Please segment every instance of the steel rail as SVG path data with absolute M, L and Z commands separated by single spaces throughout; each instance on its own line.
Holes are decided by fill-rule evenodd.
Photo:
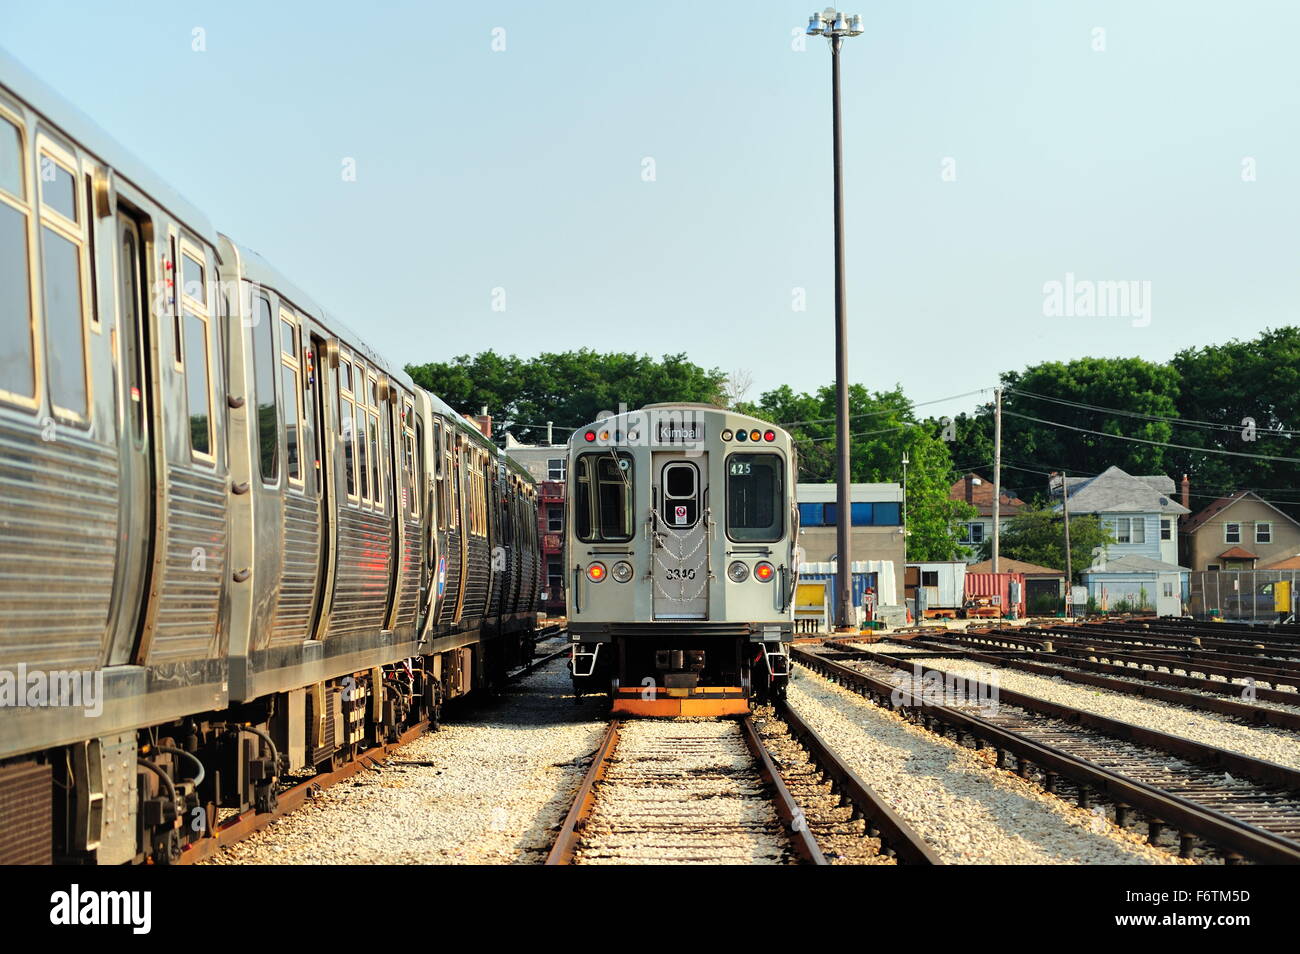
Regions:
M 786 835 L 800 860 L 805 864 L 824 865 L 829 864 L 815 838 L 809 830 L 803 811 L 785 783 L 766 746 L 759 735 L 751 717 L 747 716 L 740 720 L 742 735 L 758 766 L 761 777 L 773 790 L 775 807 L 784 826 Z
M 596 801 L 595 790 L 598 783 L 602 781 L 607 773 L 610 761 L 618 743 L 621 722 L 613 719 L 607 728 L 596 750 L 591 763 L 576 793 L 572 804 L 561 825 L 555 841 L 544 863 L 549 866 L 572 864 L 581 841 L 581 834 L 591 816 Z
M 866 821 L 868 836 L 879 838 L 884 852 L 895 857 L 900 864 L 943 864 L 941 860 L 917 831 L 890 808 L 888 804 L 857 775 L 788 702 L 778 712 L 792 735 L 809 754 L 814 764 L 831 779 L 833 791 L 837 791 L 849 800 Z
M 1145 814 L 1154 831 L 1167 823 L 1219 846 L 1229 861 L 1245 858 L 1267 863 L 1300 864 L 1300 844 L 1186 799 L 1094 764 L 992 724 L 971 713 L 927 702 L 905 689 L 835 661 L 793 646 L 791 657 L 810 670 L 919 721 L 930 729 L 935 723 L 952 730 L 959 740 L 967 735 L 975 740 L 977 747 L 987 744 L 1018 757 L 1021 769 L 1036 764 L 1050 781 L 1054 777 L 1067 779 L 1078 785 L 1080 803 L 1085 805 L 1092 792 L 1098 793 L 1124 809 L 1133 808 Z

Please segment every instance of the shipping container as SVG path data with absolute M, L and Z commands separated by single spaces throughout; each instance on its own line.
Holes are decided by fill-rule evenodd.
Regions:
M 863 606 L 867 590 L 871 591 L 875 606 L 896 606 L 895 579 L 893 561 L 873 561 L 854 561 L 851 565 L 853 583 L 852 596 L 854 606 Z M 832 608 L 836 607 L 836 564 L 832 562 L 802 563 L 799 568 L 799 580 L 804 581 L 830 581 L 830 604 Z
M 944 616 L 955 618 L 963 606 L 965 580 L 967 576 L 967 563 L 960 561 L 908 563 L 907 598 L 916 600 L 915 590 L 919 585 L 922 595 L 924 615 L 931 618 Z
M 967 617 L 981 618 L 986 617 L 1023 618 L 1025 614 L 1025 575 L 1021 573 L 967 573 L 965 579 L 965 608 Z

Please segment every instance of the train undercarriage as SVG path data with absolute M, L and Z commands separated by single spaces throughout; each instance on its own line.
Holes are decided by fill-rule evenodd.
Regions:
M 236 815 L 274 812 L 277 794 L 290 780 L 338 770 L 370 748 L 392 742 L 420 723 L 437 727 L 446 704 L 473 691 L 491 691 L 504 682 L 508 671 L 532 659 L 535 632 L 508 632 L 450 650 L 361 671 L 214 712 L 19 756 L 0 764 L 0 816 L 7 820 L 0 834 L 0 864 L 170 864 L 181 860 L 184 850 Z
M 729 625 L 714 630 L 673 625 L 669 632 L 659 633 L 642 625 L 634 631 L 576 631 L 570 665 L 577 699 L 585 695 L 608 694 L 614 715 L 671 717 L 745 715 L 754 705 L 784 700 L 790 672 L 788 649 L 789 632 L 776 627 L 754 628 Z

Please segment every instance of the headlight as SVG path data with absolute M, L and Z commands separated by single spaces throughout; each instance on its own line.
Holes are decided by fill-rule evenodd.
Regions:
M 633 573 L 633 567 L 628 561 L 618 561 L 613 566 L 611 573 L 614 579 L 621 583 L 625 583 L 632 579 Z
M 766 582 L 771 580 L 774 576 L 775 571 L 773 565 L 765 561 L 761 561 L 755 565 L 754 573 L 755 578 L 761 582 Z
M 733 582 L 740 583 L 745 581 L 749 575 L 749 570 L 747 565 L 741 561 L 734 561 L 729 565 L 727 573 L 729 577 Z
M 587 566 L 586 573 L 587 577 L 591 582 L 596 583 L 600 582 L 606 577 L 607 571 L 603 563 L 599 562 L 593 562 Z

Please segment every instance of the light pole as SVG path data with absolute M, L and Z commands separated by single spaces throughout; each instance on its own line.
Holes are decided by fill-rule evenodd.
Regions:
M 829 7 L 821 13 L 814 13 L 810 18 L 806 33 L 811 36 L 826 36 L 831 52 L 832 68 L 835 283 L 837 435 L 837 593 L 836 624 L 839 629 L 849 629 L 852 619 L 851 519 L 846 307 L 843 238 L 842 146 L 840 104 L 839 55 L 843 39 L 864 33 L 861 15 L 848 16 Z

